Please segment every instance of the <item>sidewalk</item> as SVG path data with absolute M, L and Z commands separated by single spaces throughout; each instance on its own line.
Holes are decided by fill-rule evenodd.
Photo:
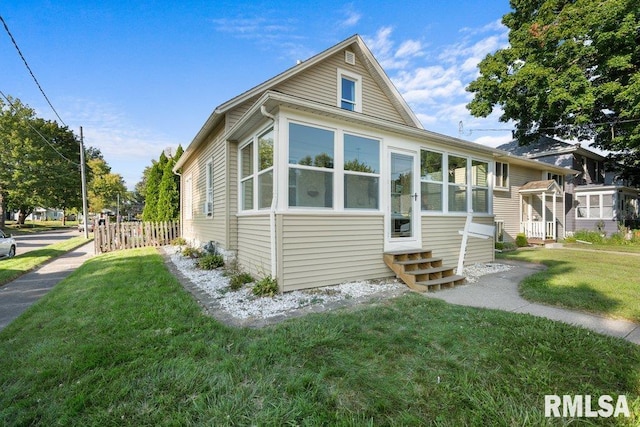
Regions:
M 520 296 L 518 290 L 518 284 L 526 277 L 546 267 L 531 264 L 501 260 L 500 263 L 512 265 L 512 270 L 483 276 L 475 283 L 463 285 L 448 289 L 426 294 L 426 296 L 443 300 L 453 304 L 476 307 L 495 309 L 517 313 L 525 313 L 586 328 L 599 333 L 624 339 L 640 346 L 640 325 L 629 321 L 606 318 L 601 316 L 544 305 L 527 301 Z
M 39 268 L 24 275 L 0 287 L 0 330 L 2 330 L 29 307 L 50 290 L 60 281 L 66 277 L 94 254 L 94 243 L 92 241 L 43 265 Z

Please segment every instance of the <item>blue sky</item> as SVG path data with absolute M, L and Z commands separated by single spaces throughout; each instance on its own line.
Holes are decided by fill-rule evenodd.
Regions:
M 511 128 L 506 124 L 498 122 L 499 112 L 486 119 L 472 118 L 464 106 L 472 97 L 463 88 L 477 76 L 477 63 L 487 54 L 507 45 L 507 30 L 499 21 L 510 9 L 508 0 L 467 0 L 453 2 L 432 0 L 395 2 L 388 1 L 316 2 L 279 1 L 102 1 L 25 0 L 2 3 L 0 12 L 47 95 L 65 123 L 78 134 L 83 125 L 86 145 L 99 148 L 114 172 L 122 175 L 130 189 L 141 179 L 143 169 L 167 147 L 187 146 L 216 106 L 352 35 L 360 34 L 423 124 L 429 130 L 493 146 L 510 140 L 510 132 L 482 131 L 477 129 Z M 0 90 L 32 106 L 40 117 L 54 120 L 55 116 L 40 93 L 3 28 L 0 34 Z

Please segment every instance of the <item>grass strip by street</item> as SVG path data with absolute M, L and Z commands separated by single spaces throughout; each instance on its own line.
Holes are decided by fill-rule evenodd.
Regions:
M 203 314 L 201 308 L 164 265 L 162 258 L 152 247 L 99 255 L 90 259 L 0 333 L 0 425 L 25 425 L 345 425 L 564 425 L 569 421 L 544 419 L 544 394 L 626 395 L 632 415 L 629 419 L 588 420 L 591 425 L 636 425 L 640 420 L 640 347 L 627 342 L 533 316 L 456 306 L 414 294 L 378 303 L 293 319 L 262 329 L 230 328 Z
M 546 249 L 538 248 L 521 250 L 501 254 L 499 258 L 545 264 L 548 268 L 524 279 L 520 286 L 521 295 L 528 300 L 572 309 L 585 311 L 615 318 L 623 318 L 640 323 L 640 277 L 638 263 L 638 256 L 632 253 L 615 253 L 598 250 Z M 617 249 L 609 246 L 608 251 Z
M 46 247 L 28 252 L 9 259 L 0 260 L 0 286 L 28 272 L 50 260 L 83 245 L 90 241 L 81 236 L 77 236 L 58 243 L 55 243 Z

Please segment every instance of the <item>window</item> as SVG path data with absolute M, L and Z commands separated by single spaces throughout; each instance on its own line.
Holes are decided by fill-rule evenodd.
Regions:
M 265 209 L 270 207 L 273 199 L 273 156 L 274 138 L 273 129 L 270 129 L 265 132 L 253 138 L 240 149 L 240 178 L 241 210 Z
M 425 150 L 421 150 L 421 210 L 426 211 L 442 211 L 443 207 L 443 154 Z
M 184 220 L 191 220 L 193 217 L 193 196 L 192 192 L 193 190 L 192 179 L 192 175 L 188 175 L 185 179 L 184 200 Z
M 610 193 L 606 194 L 582 194 L 576 195 L 576 218 L 581 219 L 610 219 L 614 218 L 614 195 Z
M 338 69 L 338 106 L 343 109 L 351 111 L 361 112 L 362 110 L 361 101 L 362 97 L 361 76 L 354 74 L 342 69 Z
M 472 208 L 475 213 L 489 213 L 489 198 L 488 163 L 476 160 L 472 160 Z
M 289 207 L 310 207 L 333 208 L 334 131 L 294 123 L 290 123 L 289 128 Z
M 495 223 L 495 241 L 498 242 L 504 242 L 504 220 L 496 220 Z
M 206 217 L 213 217 L 213 182 L 214 178 L 213 167 L 213 160 L 209 160 L 205 166 L 205 185 L 206 189 L 205 198 L 205 203 L 203 211 Z
M 549 180 L 553 180 L 561 187 L 559 188 L 563 188 L 564 180 L 564 176 L 559 174 L 554 174 L 550 172 L 547 172 L 546 175 L 546 179 Z
M 379 209 L 379 184 L 380 162 L 380 144 L 378 140 L 348 134 L 344 134 L 344 205 L 345 209 Z
M 495 162 L 495 187 L 502 189 L 508 189 L 509 185 L 509 167 L 508 163 L 499 162 Z
M 448 159 L 448 208 L 449 212 L 467 212 L 467 159 L 463 157 L 449 156 Z

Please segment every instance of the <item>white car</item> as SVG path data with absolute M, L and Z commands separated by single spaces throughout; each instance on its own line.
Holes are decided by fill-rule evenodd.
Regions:
M 0 229 L 0 259 L 5 257 L 10 258 L 16 255 L 16 251 L 17 245 L 15 239 L 11 235 L 7 235 Z

